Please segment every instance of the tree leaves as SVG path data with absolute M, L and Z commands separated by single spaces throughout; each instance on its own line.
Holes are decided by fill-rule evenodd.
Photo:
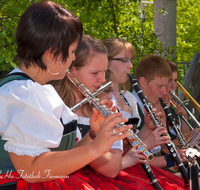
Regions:
M 168 48 L 164 50 L 161 43 L 157 40 L 157 36 L 154 34 L 153 19 L 153 4 L 141 4 L 140 1 L 134 0 L 56 0 L 56 1 L 76 14 L 82 21 L 84 28 L 84 34 L 89 34 L 101 40 L 102 39 L 112 37 L 119 37 L 124 39 L 133 44 L 137 52 L 135 61 L 133 71 L 138 61 L 146 54 L 156 54 L 160 55 L 164 52 L 166 57 L 175 52 L 175 48 Z M 191 61 L 195 52 L 199 52 L 200 30 L 200 21 L 199 16 L 200 4 L 195 0 L 177 0 L 177 54 L 175 62 Z M 16 53 L 16 48 L 15 37 L 17 24 L 20 17 L 29 5 L 30 5 L 34 2 L 38 2 L 40 0 L 1 0 L 0 3 L 0 70 L 9 70 L 17 66 L 12 61 Z M 166 14 L 165 9 L 161 9 L 162 14 Z

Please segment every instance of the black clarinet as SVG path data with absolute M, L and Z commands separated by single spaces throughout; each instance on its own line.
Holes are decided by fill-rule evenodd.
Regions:
M 187 145 L 187 143 L 181 131 L 180 130 L 179 126 L 176 125 L 174 118 L 171 113 L 168 107 L 167 106 L 166 101 L 159 99 L 162 106 L 169 121 L 169 125 L 174 129 L 177 135 L 177 137 L 179 141 L 182 146 L 188 148 Z M 198 164 L 195 160 L 195 165 L 191 164 L 193 161 L 193 160 L 189 155 L 188 157 L 188 161 L 189 159 L 188 166 L 188 174 L 189 188 L 190 190 L 194 190 L 199 189 L 198 178 L 198 171 L 197 173 L 198 168 Z
M 100 104 L 100 102 L 93 94 L 89 92 L 89 90 L 85 88 L 85 86 L 78 81 L 78 79 L 74 78 L 76 77 L 72 75 L 69 70 L 66 73 L 66 75 L 71 82 L 87 97 L 89 102 L 93 104 L 99 112 L 101 114 L 105 117 L 106 117 L 111 114 L 112 114 L 110 110 L 108 110 L 105 106 Z M 126 138 L 128 142 L 131 146 L 136 146 L 140 152 L 141 153 L 148 159 L 146 160 L 152 160 L 154 156 L 146 149 L 146 146 L 133 131 L 129 129 L 128 131 L 132 132 L 128 138 Z M 141 164 L 151 183 L 154 188 L 158 190 L 163 190 L 163 189 L 160 185 L 155 177 L 152 172 L 152 170 L 149 164 L 148 163 L 146 164 Z M 125 124 L 119 123 L 114 126 L 119 127 L 120 127 L 124 125 Z
M 106 106 L 101 104 L 99 99 L 94 96 L 83 84 L 81 84 L 79 80 L 68 70 L 67 69 L 66 75 L 68 78 L 78 89 L 88 100 L 89 103 L 92 104 L 103 117 L 107 117 L 112 114 L 114 113 L 108 109 L 107 108 Z M 128 142 L 133 146 L 137 147 L 137 148 L 140 152 L 142 154 L 148 159 L 146 160 L 152 160 L 154 157 L 154 155 L 147 150 L 146 147 L 146 146 L 134 132 L 130 129 L 127 130 L 130 132 L 129 138 L 128 136 L 127 138 Z M 124 123 L 119 123 L 115 124 L 116 127 L 119 128 L 125 125 Z
M 140 163 L 145 172 L 151 183 L 153 187 L 154 188 L 158 190 L 163 190 L 163 189 L 156 178 L 155 177 L 155 176 L 152 171 L 152 169 L 148 163 L 146 164 Z M 129 142 L 130 146 L 133 146 L 130 144 Z
M 189 183 L 189 190 L 197 190 L 199 189 L 198 176 L 198 170 L 197 166 L 193 165 L 191 165 L 191 167 L 190 165 L 188 169 Z
M 166 101 L 165 101 L 160 98 L 159 100 L 160 100 L 161 105 L 163 108 L 165 112 L 167 119 L 168 117 L 169 124 L 175 131 L 177 135 L 177 137 L 179 141 L 182 146 L 186 146 L 186 142 L 187 143 L 185 139 L 185 138 L 180 130 L 180 127 L 176 125 L 176 123 L 173 116 L 172 115 L 168 107 L 167 106 Z
M 155 177 L 155 176 L 152 171 L 152 169 L 148 163 L 146 164 L 140 163 L 147 176 L 150 181 L 151 185 L 152 183 L 153 188 L 157 189 L 158 190 L 163 190 L 163 189 L 158 182 L 158 181 Z M 126 139 L 129 144 L 131 148 L 132 147 L 134 146 L 129 142 L 127 138 Z
M 188 170 L 189 186 L 189 190 L 198 190 L 199 188 L 198 175 L 199 167 L 198 163 L 197 163 L 195 159 L 195 163 L 193 158 L 196 156 L 199 157 L 200 155 L 200 151 L 199 153 L 196 149 L 192 148 L 188 148 L 186 151 L 186 155 L 188 159 Z
M 152 110 L 151 106 L 150 106 L 137 82 L 137 79 L 133 77 L 130 75 L 128 75 L 131 83 L 134 89 L 142 102 L 144 106 L 144 107 L 149 115 L 155 127 L 160 127 L 164 125 L 159 121 L 159 120 L 156 115 Z M 181 159 L 177 151 L 173 142 L 171 141 L 165 145 L 167 146 L 167 147 L 171 155 L 179 170 L 181 174 L 185 184 L 185 186 L 188 186 L 188 173 L 184 165 L 183 164 Z
M 140 163 L 145 172 L 151 183 L 153 187 L 154 188 L 158 190 L 163 190 L 163 189 L 160 185 L 158 181 L 155 177 L 155 176 L 152 171 L 152 169 L 148 163 L 146 164 Z

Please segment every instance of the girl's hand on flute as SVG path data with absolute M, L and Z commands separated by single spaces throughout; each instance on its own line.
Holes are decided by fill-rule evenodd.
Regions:
M 133 147 L 123 156 L 122 161 L 121 170 L 125 169 L 126 168 L 130 167 L 138 163 L 148 164 L 147 163 L 146 157 L 139 152 L 136 147 Z
M 104 154 L 109 151 L 111 147 L 114 142 L 125 138 L 129 136 L 131 132 L 127 132 L 127 130 L 132 128 L 132 125 L 125 125 L 121 127 L 117 128 L 113 126 L 118 123 L 125 122 L 129 119 L 121 117 L 122 115 L 122 113 L 114 113 L 106 117 L 101 126 L 98 132 L 96 137 L 92 143 L 90 144 L 95 147 L 93 148 L 98 151 L 102 151 L 103 153 Z
M 99 114 L 96 108 L 94 108 L 93 111 L 93 113 L 90 119 L 90 126 L 92 130 L 96 133 L 97 133 L 100 127 L 105 119 L 100 113 Z M 104 99 L 105 100 L 101 100 L 101 104 L 104 105 L 106 105 L 107 109 L 111 109 L 112 112 L 116 112 L 117 108 L 117 106 L 113 106 L 113 102 L 112 100 L 108 100 Z

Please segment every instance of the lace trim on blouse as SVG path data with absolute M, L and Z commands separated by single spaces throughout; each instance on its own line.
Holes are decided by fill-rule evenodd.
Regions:
M 51 151 L 49 149 L 45 148 L 37 147 L 29 145 L 21 144 L 15 142 L 7 141 L 4 146 L 4 149 L 9 152 L 12 152 L 18 155 L 26 155 L 34 157 L 34 156 L 38 156 L 43 153 Z

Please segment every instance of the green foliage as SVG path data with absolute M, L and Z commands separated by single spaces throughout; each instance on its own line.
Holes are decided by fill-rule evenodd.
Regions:
M 200 53 L 200 47 L 199 43 L 200 39 L 200 11 L 199 13 L 200 6 L 199 2 L 195 0 L 178 0 L 177 3 L 177 60 L 179 71 L 179 78 L 178 80 L 182 82 L 184 78 L 184 69 L 187 73 L 188 68 L 186 64 L 186 68 L 181 64 L 179 63 L 184 62 L 191 62 L 195 53 L 198 52 Z
M 177 54 L 179 55 L 177 59 L 178 62 L 189 62 L 192 60 L 194 53 L 199 52 L 200 52 L 200 47 L 199 43 L 200 39 L 200 14 L 199 9 L 200 11 L 200 5 L 199 1 L 195 0 L 186 1 L 178 0 L 177 13 L 177 46 L 178 46 L 177 50 Z
M 153 4 L 147 4 L 141 7 L 141 3 L 136 0 L 60 0 L 55 1 L 59 3 L 74 12 L 82 21 L 84 28 L 84 34 L 88 34 L 100 39 L 112 37 L 120 37 L 132 43 L 135 48 L 137 53 L 132 73 L 138 61 L 146 54 L 156 54 L 160 55 L 164 53 L 164 57 L 168 57 L 175 52 L 175 47 L 164 49 L 161 43 L 157 39 L 157 37 L 154 32 L 153 21 Z M 195 0 L 177 0 L 177 44 L 176 51 L 177 53 L 175 62 L 191 61 L 195 52 L 200 52 L 199 50 L 200 26 L 199 28 L 200 23 L 199 14 L 200 4 Z M 0 71 L 10 70 L 17 66 L 12 61 L 15 55 L 16 46 L 15 37 L 17 24 L 20 17 L 29 5 L 30 5 L 34 2 L 38 2 L 40 0 L 1 0 L 0 3 Z M 164 8 L 159 13 L 167 14 Z M 179 72 L 181 73 L 183 68 L 180 65 Z
M 15 54 L 16 45 L 15 40 L 16 29 L 18 21 L 21 15 L 24 11 L 30 4 L 30 2 L 20 1 L 16 1 L 12 0 L 8 1 L 6 0 L 2 0 L 0 3 L 0 70 L 2 71 L 9 70 L 16 66 L 12 61 Z
M 21 16 L 24 12 L 32 3 L 40 1 L 38 0 L 1 0 L 0 3 L 0 71 L 7 71 L 11 70 L 17 66 L 13 61 L 14 58 L 16 54 L 16 42 L 15 38 L 16 34 L 16 30 L 18 22 Z
M 132 72 L 134 72 L 137 63 L 144 55 L 149 54 L 156 54 L 160 55 L 165 51 L 167 55 L 173 53 L 174 49 L 170 50 L 164 50 L 161 43 L 157 39 L 157 37 L 154 32 L 153 23 L 153 5 L 146 5 L 142 10 L 140 7 L 141 4 L 137 1 L 125 0 L 112 0 L 90 1 L 84 0 L 74 1 L 68 0 L 70 1 L 64 1 L 69 5 L 70 10 L 80 17 L 84 27 L 84 34 L 88 34 L 93 36 L 101 40 L 106 38 L 113 37 L 119 37 L 124 39 L 132 43 L 135 48 L 137 53 L 134 65 Z

